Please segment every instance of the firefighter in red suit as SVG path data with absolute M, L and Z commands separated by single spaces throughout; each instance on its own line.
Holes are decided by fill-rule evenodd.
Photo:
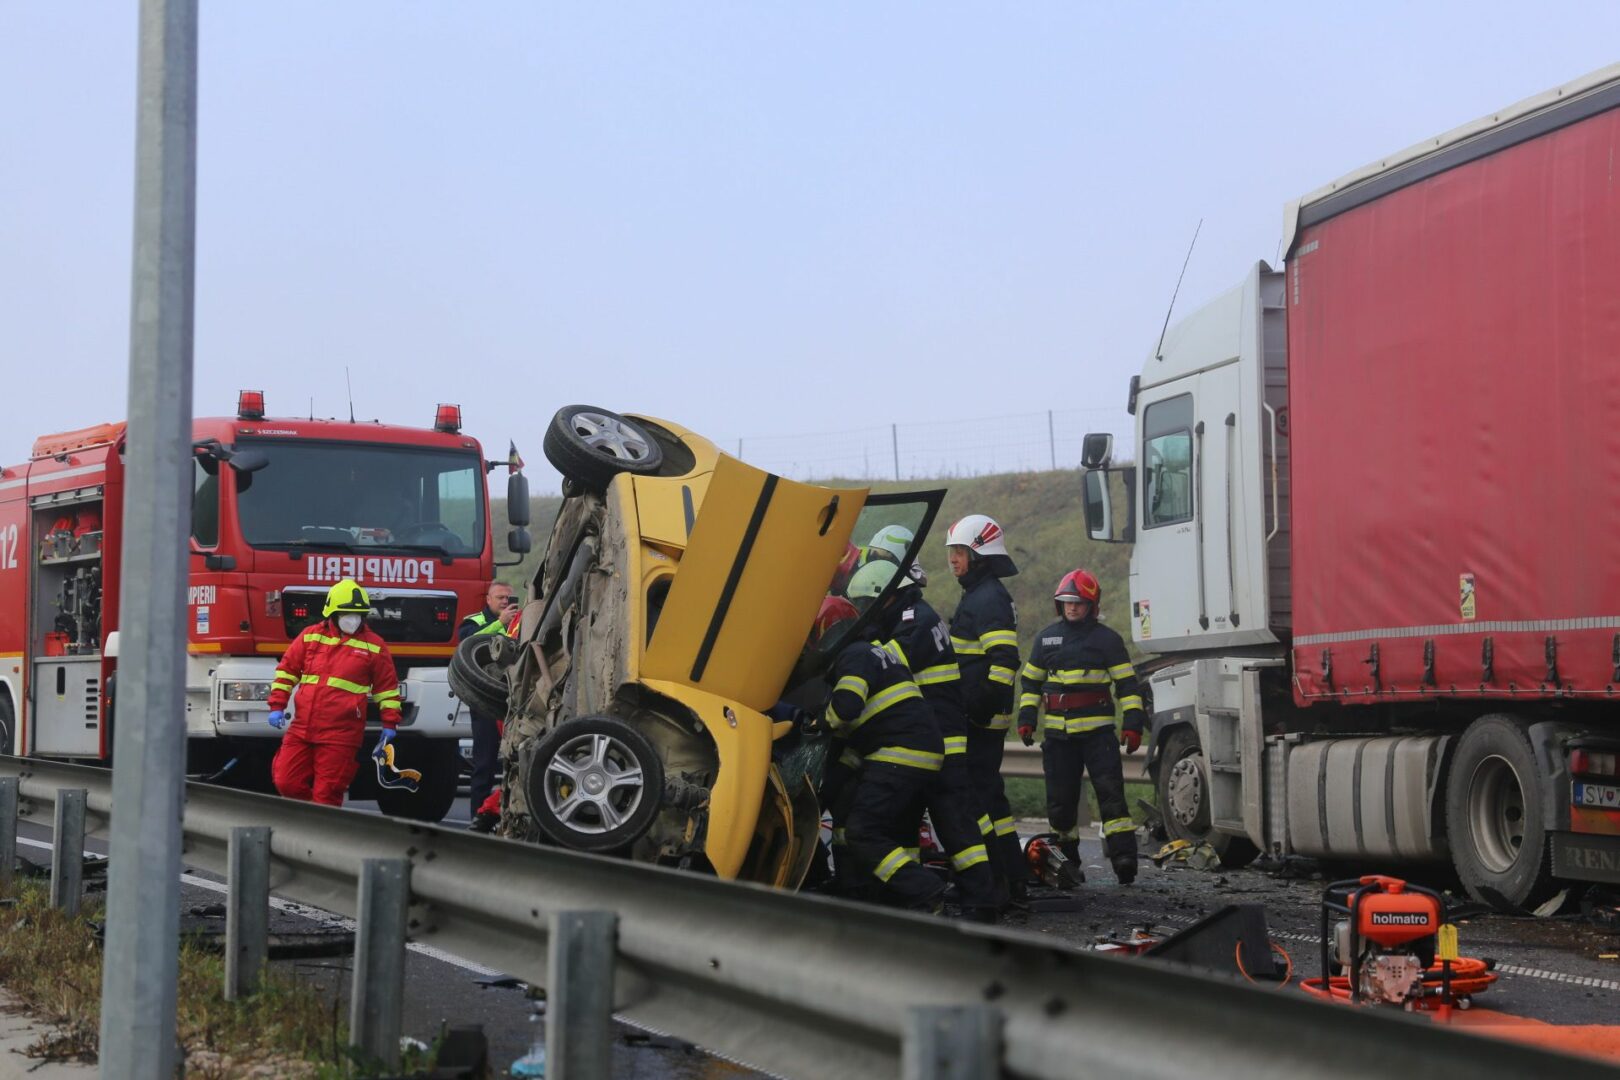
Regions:
M 364 589 L 353 579 L 344 579 L 329 590 L 323 610 L 324 620 L 305 629 L 291 644 L 274 674 L 269 699 L 269 724 L 286 730 L 271 768 L 277 791 L 290 798 L 340 807 L 358 766 L 357 753 L 364 739 L 368 702 L 377 703 L 383 728 L 373 756 L 381 755 L 393 738 L 402 712 L 397 673 L 387 644 L 364 624 L 371 605 Z M 291 718 L 284 711 L 296 689 L 295 706 Z

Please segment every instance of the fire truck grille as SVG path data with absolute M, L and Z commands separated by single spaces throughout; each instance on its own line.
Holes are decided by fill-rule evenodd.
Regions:
M 447 643 L 453 640 L 456 622 L 457 596 L 453 593 L 441 592 L 374 590 L 369 593 L 373 605 L 367 624 L 384 640 L 391 643 Z M 282 616 L 287 635 L 291 639 L 308 626 L 320 621 L 325 591 L 297 589 L 285 589 L 282 595 Z

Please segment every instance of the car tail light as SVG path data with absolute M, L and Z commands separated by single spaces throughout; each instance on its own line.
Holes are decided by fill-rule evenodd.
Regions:
M 239 392 L 238 413 L 238 418 L 245 420 L 262 420 L 265 415 L 265 407 L 264 392 L 243 390 Z
M 459 405 L 451 404 L 439 404 L 437 408 L 434 426 L 435 430 L 448 433 L 459 433 L 461 426 L 461 411 Z
M 1576 749 L 1570 753 L 1570 769 L 1573 774 L 1592 776 L 1613 776 L 1620 775 L 1620 754 L 1613 752 L 1601 752 L 1582 749 Z

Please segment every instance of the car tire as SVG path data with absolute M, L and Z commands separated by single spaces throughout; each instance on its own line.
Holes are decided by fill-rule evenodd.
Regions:
M 447 673 L 448 681 L 452 690 L 472 711 L 485 716 L 506 717 L 509 689 L 504 669 L 517 657 L 511 640 L 499 634 L 477 634 L 462 640 L 451 657 Z
M 617 474 L 626 472 L 638 475 L 657 474 L 663 462 L 663 450 L 658 439 L 634 420 L 595 406 L 573 405 L 557 410 L 543 439 L 543 452 L 554 468 L 577 487 L 590 492 L 602 492 Z
M 1475 720 L 1462 735 L 1451 762 L 1446 789 L 1446 832 L 1453 863 L 1464 887 L 1474 899 L 1503 911 L 1515 912 L 1534 907 L 1551 897 L 1559 886 L 1551 872 L 1549 843 L 1543 811 L 1543 778 L 1523 723 L 1508 714 L 1491 714 Z
M 1223 867 L 1235 869 L 1248 865 L 1259 855 L 1259 849 L 1247 838 L 1212 832 L 1208 802 L 1208 779 L 1207 766 L 1196 731 L 1189 726 L 1181 726 L 1170 731 L 1166 737 L 1160 759 L 1156 789 L 1159 808 L 1169 840 L 1185 840 L 1193 844 L 1208 843 L 1216 853 Z
M 575 850 L 600 853 L 622 849 L 641 837 L 651 825 L 662 804 L 664 772 L 654 746 L 639 730 L 612 716 L 587 716 L 566 721 L 542 737 L 531 756 L 522 782 L 530 813 L 543 834 L 560 845 Z
M 377 787 L 376 798 L 379 808 L 386 816 L 435 824 L 444 819 L 454 805 L 458 792 L 460 761 L 458 739 L 403 738 L 395 742 L 396 768 L 415 768 L 422 773 L 417 792 Z

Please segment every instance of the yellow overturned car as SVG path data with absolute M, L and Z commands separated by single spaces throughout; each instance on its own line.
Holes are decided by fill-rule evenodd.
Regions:
M 575 405 L 558 411 L 545 436 L 545 455 L 564 477 L 564 502 L 527 596 L 516 640 L 483 635 L 465 641 L 451 669 L 452 686 L 471 706 L 507 716 L 502 745 L 505 781 L 500 831 L 509 837 L 634 858 L 789 888 L 799 885 L 813 855 L 822 813 L 814 793 L 826 747 L 766 713 L 782 699 L 815 709 L 827 693 L 822 674 L 840 649 L 863 630 L 864 619 L 836 593 L 862 543 L 881 530 L 913 537 L 895 564 L 891 592 L 928 534 L 944 492 L 872 495 L 868 490 L 807 485 L 764 472 L 719 451 L 713 443 L 668 421 Z

